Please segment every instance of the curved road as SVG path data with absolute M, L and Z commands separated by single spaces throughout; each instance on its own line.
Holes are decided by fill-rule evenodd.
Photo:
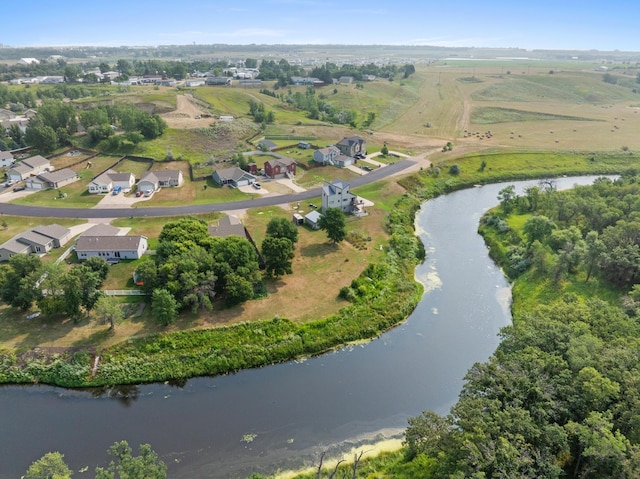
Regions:
M 157 216 L 175 216 L 260 207 L 297 202 L 310 199 L 321 195 L 321 188 L 316 188 L 299 193 L 258 198 L 233 202 L 212 204 L 202 204 L 171 207 L 111 208 L 69 208 L 45 207 L 11 204 L 0 204 L 0 214 L 34 217 L 83 218 L 108 218 Z M 374 170 L 365 175 L 349 180 L 350 187 L 356 187 L 371 183 L 398 173 L 414 165 L 414 161 L 403 159 L 391 164 Z

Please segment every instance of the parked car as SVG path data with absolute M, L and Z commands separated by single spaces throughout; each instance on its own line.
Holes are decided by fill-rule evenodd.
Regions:
M 17 186 L 13 188 L 13 192 L 17 192 L 22 191 L 26 189 L 24 186 Z
M 258 190 L 261 189 L 261 185 L 258 183 L 254 183 L 252 184 L 253 188 L 258 189 Z
M 112 194 L 114 195 L 114 196 L 119 194 L 122 190 L 122 187 L 120 186 L 116 186 L 113 190 Z
M 5 187 L 8 187 L 14 184 L 16 182 L 13 180 L 8 180 L 5 185 Z
M 135 197 L 141 197 L 143 194 L 143 192 L 139 190 L 137 192 L 136 190 Z
M 39 317 L 41 314 L 41 312 L 39 311 L 32 313 L 26 316 L 26 319 L 29 320 Z
M 144 197 L 150 197 L 152 193 L 152 191 L 150 190 L 148 190 L 143 193 Z

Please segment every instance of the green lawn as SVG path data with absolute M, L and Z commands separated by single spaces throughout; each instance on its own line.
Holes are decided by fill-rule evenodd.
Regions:
M 92 208 L 102 199 L 102 195 L 89 194 L 87 190 L 87 185 L 91 180 L 94 174 L 93 170 L 82 170 L 78 172 L 80 179 L 57 190 L 48 190 L 36 192 L 22 198 L 16 199 L 11 203 L 35 206 L 64 207 Z M 60 192 L 67 194 L 66 198 L 59 198 Z

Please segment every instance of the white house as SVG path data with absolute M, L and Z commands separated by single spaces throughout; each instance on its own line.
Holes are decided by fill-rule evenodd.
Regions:
M 38 59 L 34 58 L 21 58 L 18 62 L 19 64 L 24 65 L 36 65 L 40 64 L 40 61 Z
M 313 155 L 313 159 L 316 163 L 325 164 L 335 165 L 334 159 L 341 154 L 340 150 L 335 146 L 330 146 L 328 147 L 319 149 L 314 151 Z
M 113 170 L 109 169 L 91 181 L 88 186 L 88 192 L 93 194 L 102 193 L 110 193 L 115 187 L 119 186 L 124 190 L 132 188 L 135 183 L 135 176 L 131 173 L 120 173 Z
M 334 180 L 332 183 L 324 182 L 322 189 L 322 212 L 324 213 L 329 208 L 336 208 L 340 209 L 345 213 L 350 213 L 353 211 L 357 196 L 351 193 L 349 184 L 340 180 Z
M 108 261 L 118 261 L 122 259 L 139 259 L 148 250 L 148 242 L 147 237 L 139 235 L 135 236 L 95 236 L 81 235 L 76 242 L 76 252 L 79 260 L 82 261 L 95 256 L 100 257 Z
M 183 175 L 181 170 L 158 170 L 156 171 L 148 171 L 143 174 L 137 185 L 138 191 L 147 192 L 153 192 L 163 187 L 177 187 L 182 185 L 184 181 Z

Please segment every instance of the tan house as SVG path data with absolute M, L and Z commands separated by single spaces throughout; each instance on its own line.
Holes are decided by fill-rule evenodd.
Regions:
M 31 176 L 34 176 L 43 173 L 52 169 L 49 160 L 39 155 L 37 155 L 16 163 L 16 164 L 7 171 L 7 175 L 8 179 L 16 182 L 25 180 Z
M 46 172 L 30 178 L 26 180 L 25 187 L 29 189 L 41 190 L 52 189 L 57 189 L 76 181 L 79 179 L 78 173 L 68 168 L 63 169 L 50 172 Z

